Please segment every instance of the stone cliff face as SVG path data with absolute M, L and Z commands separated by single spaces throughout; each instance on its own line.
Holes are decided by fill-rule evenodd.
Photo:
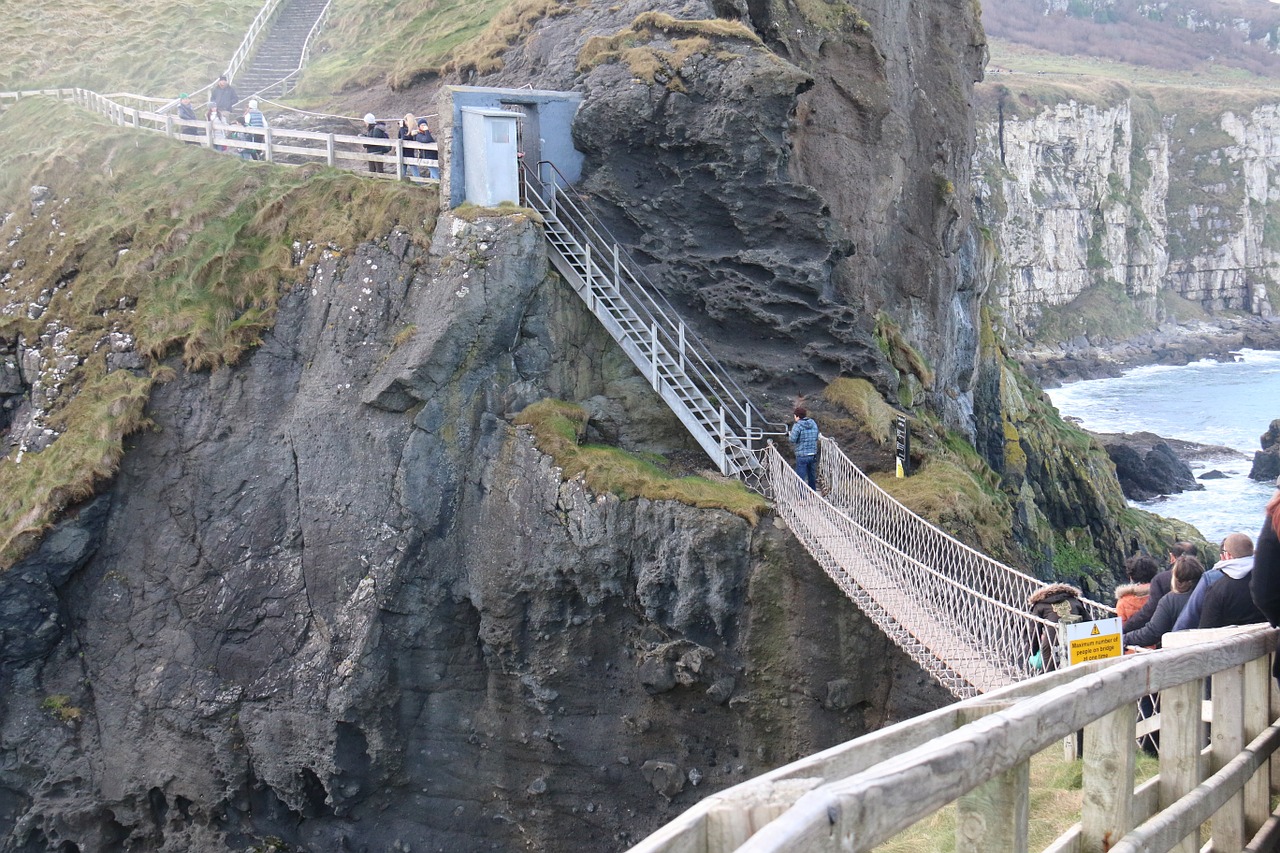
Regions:
M 1164 93 L 1158 98 L 1115 88 L 1100 99 L 1027 95 L 1017 81 L 987 83 L 974 172 L 982 219 L 991 230 L 1001 259 L 996 277 L 998 302 L 1019 332 L 1034 337 L 1047 313 L 1093 291 L 1114 290 L 1113 297 L 1134 305 L 1153 325 L 1177 313 L 1166 298 L 1174 295 L 1211 311 L 1236 310 L 1269 317 L 1280 291 L 1280 249 L 1273 198 L 1280 183 L 1274 154 L 1280 143 L 1280 108 L 1271 103 L 1244 103 L 1240 108 L 1205 111 L 1184 94 L 1187 104 L 1180 109 L 1177 96 Z
M 969 196 L 972 125 L 968 96 L 986 58 L 976 3 L 789 4 L 766 2 L 687 2 L 596 4 L 544 22 L 507 56 L 505 70 L 475 82 L 583 89 L 586 95 L 575 133 L 587 160 L 584 185 L 597 199 L 599 212 L 648 273 L 724 357 L 772 401 L 782 421 L 795 394 L 811 394 L 840 374 L 871 376 L 887 394 L 939 410 L 950 425 L 972 434 L 972 382 L 981 278 Z M 881 313 L 905 330 L 909 344 L 923 353 L 933 373 L 923 378 L 895 368 L 875 330 Z M 591 37 L 618 38 L 627 50 L 605 50 L 588 42 Z M 671 15 L 671 21 L 639 17 L 656 11 Z
M 137 436 L 111 488 L 61 523 L 37 552 L 0 577 L 0 821 L 6 850 L 200 850 L 261 848 L 323 850 L 617 849 L 712 790 L 946 699 L 831 586 L 790 537 L 767 521 L 754 528 L 728 513 L 590 494 L 579 481 L 564 482 L 529 436 L 505 420 L 525 403 L 551 394 L 581 400 L 610 389 L 615 401 L 637 380 L 563 287 L 548 278 L 536 228 L 518 215 L 469 223 L 444 217 L 429 256 L 399 235 L 348 252 L 316 251 L 309 280 L 284 298 L 276 328 L 239 368 L 179 376 L 157 389 L 147 410 L 157 428 Z M 629 420 L 659 424 L 665 417 L 642 401 Z

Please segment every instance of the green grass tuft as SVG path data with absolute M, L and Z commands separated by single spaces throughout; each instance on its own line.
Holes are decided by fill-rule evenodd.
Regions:
M 872 384 L 861 378 L 840 378 L 833 381 L 824 391 L 826 401 L 835 404 L 860 421 L 862 428 L 880 444 L 885 446 L 894 434 L 898 412 L 886 403 Z
M 273 325 L 279 297 L 306 272 L 294 264 L 294 244 L 343 247 L 382 237 L 399 225 L 420 245 L 428 245 L 437 210 L 436 195 L 407 185 L 373 181 L 332 169 L 269 166 L 103 124 L 72 106 L 32 98 L 0 115 L 0 210 L 16 212 L 0 228 L 0 246 L 15 241 L 0 262 L 11 277 L 4 292 L 11 305 L 0 317 L 0 336 L 36 341 L 51 330 L 63 331 L 57 356 L 77 356 L 46 421 L 59 434 L 44 451 L 13 455 L 0 469 L 0 567 L 7 567 L 27 552 L 63 509 L 87 497 L 116 471 L 125 435 L 146 425 L 142 413 L 152 383 L 173 372 L 159 363 L 176 354 L 190 370 L 233 364 Z M 109 337 L 134 340 L 133 350 L 148 357 L 140 370 L 109 372 L 102 343 Z M 30 213 L 30 187 L 49 187 L 49 198 L 34 219 Z M 25 310 L 43 296 L 48 307 L 35 319 Z
M 0 91 L 80 85 L 103 93 L 120 92 L 175 98 L 182 91 L 192 91 L 212 82 L 224 70 L 262 4 L 259 0 L 190 0 L 179 6 L 163 0 L 133 0 L 127 3 L 72 3 L 16 2 L 4 6 L 6 49 L 0 62 Z
M 623 499 L 642 498 L 654 500 L 671 500 L 702 508 L 724 509 L 754 524 L 768 508 L 767 502 L 737 481 L 716 481 L 701 477 L 673 477 L 664 472 L 654 463 L 618 448 L 596 445 L 580 445 L 587 422 L 587 414 L 581 407 L 557 400 L 543 400 L 524 409 L 515 419 L 514 424 L 532 426 L 537 446 L 553 458 L 566 479 L 581 475 L 592 490 L 598 493 L 611 493 Z

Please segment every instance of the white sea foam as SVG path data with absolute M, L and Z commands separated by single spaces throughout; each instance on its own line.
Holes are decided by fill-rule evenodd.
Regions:
M 1273 419 L 1280 418 L 1280 352 L 1244 350 L 1236 362 L 1205 360 L 1182 366 L 1150 366 L 1137 368 L 1117 378 L 1080 381 L 1047 392 L 1064 417 L 1078 418 L 1084 428 L 1097 432 L 1152 432 L 1165 437 L 1228 447 L 1246 454 L 1247 458 L 1208 459 L 1191 463 L 1197 476 L 1214 468 L 1230 476 L 1224 479 L 1201 480 L 1206 491 L 1184 493 L 1138 505 L 1153 512 L 1187 521 L 1213 541 L 1236 529 L 1255 535 L 1261 524 L 1262 508 L 1273 493 L 1273 484 L 1248 480 L 1252 454 L 1260 448 L 1259 439 Z

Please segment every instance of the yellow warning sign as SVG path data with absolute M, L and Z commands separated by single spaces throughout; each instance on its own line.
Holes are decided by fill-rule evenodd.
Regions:
M 1120 619 L 1108 619 L 1074 624 L 1065 626 L 1065 630 L 1070 664 L 1116 657 L 1122 654 Z

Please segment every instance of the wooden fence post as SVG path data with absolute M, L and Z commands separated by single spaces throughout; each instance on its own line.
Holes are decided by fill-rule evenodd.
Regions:
M 1081 853 L 1102 853 L 1133 827 L 1133 785 L 1136 745 L 1136 705 L 1128 704 L 1086 726 L 1084 732 L 1082 828 Z
M 1243 685 L 1244 671 L 1241 665 L 1214 674 L 1211 678 L 1212 712 L 1211 732 L 1210 773 L 1216 773 L 1241 752 L 1245 744 L 1243 720 L 1244 704 Z M 1231 797 L 1215 815 L 1212 822 L 1212 845 L 1215 850 L 1241 850 L 1245 845 L 1244 824 L 1244 799 L 1241 792 Z
M 265 158 L 266 162 L 273 162 L 273 144 L 272 129 L 268 127 L 264 129 L 265 131 L 264 139 L 265 141 Z
M 999 776 L 963 795 L 956 803 L 956 853 L 990 853 L 994 851 L 1026 851 L 1028 847 L 1029 801 L 1029 762 L 1023 761 Z
M 1201 716 L 1201 703 L 1204 689 L 1203 680 L 1197 679 L 1162 691 L 1160 695 L 1161 723 L 1159 794 L 1160 809 L 1168 808 L 1198 785 L 1200 770 L 1200 750 L 1204 742 L 1204 728 Z M 1173 853 L 1199 853 L 1198 832 L 1184 838 L 1172 848 Z
M 1243 724 L 1244 728 L 1243 739 L 1245 743 L 1253 742 L 1270 724 L 1270 699 L 1273 682 L 1271 675 L 1269 656 L 1264 656 L 1244 664 Z M 1270 766 L 1280 763 L 1270 759 L 1263 767 L 1246 782 L 1244 790 L 1244 814 L 1246 838 L 1253 838 L 1270 816 Z
M 326 155 L 327 165 L 331 167 L 335 166 L 336 161 L 335 148 L 335 134 L 329 133 L 326 140 Z

